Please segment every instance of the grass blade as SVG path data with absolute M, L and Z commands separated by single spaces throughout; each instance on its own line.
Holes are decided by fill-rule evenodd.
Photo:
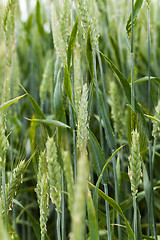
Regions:
M 20 99 L 24 97 L 26 94 L 20 96 L 10 100 L 6 102 L 1 105 L 0 106 L 0 111 L 4 110 L 5 109 L 11 105 L 16 102 Z
M 106 60 L 110 66 L 117 76 L 121 84 L 127 99 L 128 103 L 131 104 L 131 88 L 129 83 L 125 76 L 123 75 L 110 59 L 102 53 L 100 52 L 101 54 Z M 138 103 L 135 97 L 135 108 L 136 114 L 137 112 L 140 116 L 142 120 L 143 128 L 148 138 L 149 138 L 149 132 L 147 124 L 145 119 L 144 116 L 143 112 Z
M 94 82 L 94 73 L 93 58 L 92 46 L 90 33 L 90 29 L 88 26 L 87 37 L 86 52 L 86 54 L 89 66 L 90 73 L 93 79 Z
M 97 175 L 99 177 L 102 171 L 103 167 L 105 164 L 105 157 L 101 148 L 95 136 L 91 131 L 90 129 L 89 132 L 89 137 L 88 144 L 89 152 L 91 156 L 93 163 L 94 164 Z M 107 174 L 108 176 L 107 172 L 103 175 L 102 182 L 103 184 L 107 182 Z
M 54 120 L 40 119 L 34 119 L 24 118 L 32 122 L 35 122 L 43 124 L 49 126 L 55 127 L 70 128 L 71 130 L 71 127 L 59 121 Z
M 74 46 L 75 44 L 76 37 L 77 33 L 78 25 L 78 16 L 74 25 L 71 33 L 69 42 L 68 47 L 67 56 L 67 60 L 68 70 L 70 70 L 71 60 L 72 55 Z
M 39 118 L 37 119 L 46 119 L 46 116 L 45 115 L 39 106 L 34 99 L 27 91 L 19 82 L 20 87 L 24 90 L 30 101 L 35 112 L 37 117 Z M 47 130 L 50 137 L 52 134 L 52 133 L 51 129 L 47 126 Z
M 134 234 L 131 227 L 124 214 L 121 208 L 116 202 L 115 200 L 105 194 L 104 192 L 99 189 L 98 190 L 98 194 L 113 207 L 115 211 L 116 211 L 124 218 L 128 234 L 128 240 L 135 240 Z M 96 188 L 93 184 L 89 182 L 90 185 L 94 188 Z
M 157 118 L 153 116 L 144 114 L 145 116 L 153 121 L 155 121 L 159 123 L 160 123 L 160 119 Z
M 91 194 L 89 190 L 88 191 L 88 203 L 87 205 L 88 209 L 88 213 L 89 229 L 90 239 L 99 240 L 98 230 L 98 226 L 96 216 L 95 210 Z
M 143 0 L 136 0 L 136 1 L 133 8 L 133 21 L 135 25 L 135 21 L 138 14 L 142 6 L 143 2 Z M 131 34 L 131 13 L 130 15 L 127 22 L 126 29 L 128 36 L 128 38 Z
M 72 96 L 72 92 L 71 81 L 69 75 L 68 69 L 66 64 L 65 63 L 64 76 L 64 87 L 67 95 L 69 99 L 71 104 L 74 111 L 76 111 L 74 105 L 73 99 Z
M 137 84 L 142 83 L 148 81 L 149 77 L 147 76 L 144 77 L 134 81 L 134 84 Z M 155 81 L 159 86 L 160 84 L 160 78 L 156 77 L 150 77 L 150 80 Z
M 100 109 L 100 113 L 103 121 L 105 134 L 106 139 L 108 144 L 110 148 L 110 149 L 114 149 L 115 147 L 115 138 L 111 124 L 108 116 L 106 110 L 103 99 L 101 94 L 99 93 Z

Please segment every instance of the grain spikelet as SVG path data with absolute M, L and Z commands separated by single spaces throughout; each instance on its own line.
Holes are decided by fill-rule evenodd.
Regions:
M 67 48 L 67 42 L 69 34 L 70 26 L 70 15 L 71 5 L 71 1 L 69 0 L 64 0 L 64 2 L 61 13 L 60 21 L 61 31 L 64 42 Z
M 42 151 L 39 157 L 39 164 L 37 178 L 37 186 L 35 190 L 37 194 L 37 198 L 40 210 L 40 223 L 41 233 L 41 237 L 43 237 L 47 230 L 46 227 L 46 223 L 48 218 L 49 210 L 49 188 L 48 171 L 46 157 L 46 152 L 44 151 L 43 153 Z
M 60 165 L 58 161 L 57 151 L 55 143 L 53 139 L 52 138 L 48 138 L 46 145 L 47 150 L 47 154 L 48 172 L 49 179 L 50 193 L 50 197 L 52 201 L 56 206 L 57 211 L 60 211 L 61 205 L 61 169 Z
M 61 27 L 57 16 L 55 7 L 53 1 L 51 4 L 51 23 L 53 35 L 53 38 L 54 44 L 57 54 L 61 60 L 62 64 L 62 67 L 66 61 L 66 48 L 65 43 L 63 39 L 61 31 Z
M 83 89 L 83 90 L 79 107 L 78 116 L 77 136 L 77 144 L 80 150 L 82 147 L 86 147 L 87 142 L 88 138 L 88 106 L 88 93 L 87 84 L 84 84 Z
M 50 90 L 51 83 L 53 75 L 53 58 L 49 58 L 51 59 L 48 59 L 46 64 L 44 72 L 43 77 L 40 88 L 40 96 L 41 104 L 43 105 L 47 95 L 47 92 L 51 91 Z
M 11 45 L 14 39 L 15 22 L 15 10 L 16 0 L 9 0 L 7 3 L 4 13 L 3 20 L 3 29 L 5 33 L 6 40 L 6 44 L 9 45 Z
M 152 134 L 154 137 L 156 141 L 157 139 L 158 135 L 159 137 L 160 131 L 160 124 L 158 122 L 154 121 L 153 122 L 153 129 Z M 160 117 L 160 101 L 159 99 L 158 104 L 155 109 L 155 117 L 159 119 Z
M 120 97 L 117 84 L 116 83 L 112 81 L 110 84 L 110 97 L 111 113 L 114 124 L 114 128 L 116 133 L 117 133 L 120 138 L 122 138 L 124 134 L 124 127 L 123 129 L 124 121 L 124 113 L 123 104 L 120 100 Z
M 69 209 L 71 213 L 72 211 L 74 196 L 74 191 L 73 174 L 73 170 L 71 161 L 71 157 L 69 153 L 69 151 L 64 151 L 63 156 L 63 158 L 64 172 L 67 184 L 67 189 L 69 196 L 68 195 L 68 199 Z
M 13 198 L 17 195 L 17 192 L 20 184 L 21 184 L 23 180 L 23 175 L 25 171 L 27 164 L 24 159 L 23 161 L 21 161 L 13 171 L 12 175 L 10 175 L 9 181 L 6 185 L 6 199 L 7 209 L 8 211 L 11 210 L 10 208 L 13 202 Z M 2 210 L 2 216 L 4 217 L 5 208 L 4 205 L 4 201 L 1 201 L 1 207 L 0 207 Z M 2 191 L 2 197 L 3 195 L 3 189 Z
M 142 161 L 140 153 L 140 152 L 139 134 L 136 129 L 135 131 L 132 132 L 132 140 L 131 153 L 129 157 L 129 163 L 128 174 L 130 179 L 131 185 L 131 189 L 133 197 L 136 198 L 137 196 L 138 191 L 138 187 L 141 181 L 141 174 L 142 176 L 141 167 Z

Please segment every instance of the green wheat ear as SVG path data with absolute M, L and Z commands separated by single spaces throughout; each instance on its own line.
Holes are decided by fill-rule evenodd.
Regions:
M 142 177 L 141 167 L 142 161 L 140 151 L 140 147 L 139 138 L 140 138 L 139 134 L 136 128 L 136 130 L 132 132 L 132 139 L 131 152 L 129 158 L 128 157 L 129 162 L 128 173 L 130 180 L 131 184 L 131 188 L 132 194 L 134 198 L 137 198 L 138 188 L 138 187 L 141 182 L 141 175 Z
M 9 143 L 7 137 L 5 135 L 4 121 L 4 117 L 2 117 L 1 113 L 0 116 L 0 170 L 2 171 L 5 167 L 5 153 L 9 145 Z
M 154 121 L 153 122 L 153 129 L 152 134 L 156 141 L 157 139 L 158 135 L 159 137 L 160 131 L 160 124 L 158 122 Z M 159 99 L 158 104 L 155 109 L 155 117 L 159 119 L 160 117 L 160 101 Z
M 5 33 L 6 41 L 6 45 L 10 45 L 11 46 L 14 39 L 13 34 L 14 36 L 15 24 L 15 14 L 16 0 L 9 0 L 7 3 L 4 13 L 3 20 L 3 29 Z
M 73 174 L 73 170 L 72 165 L 70 152 L 68 151 L 64 151 L 63 154 L 63 160 L 64 172 L 67 184 L 68 198 L 68 206 L 71 214 L 72 211 L 74 198 L 74 187 Z
M 80 150 L 86 147 L 88 138 L 88 126 L 89 128 L 88 119 L 88 93 L 87 84 L 84 84 L 83 86 L 83 90 L 79 107 L 78 116 L 77 136 L 77 143 L 78 147 Z
M 62 36 L 61 28 L 56 11 L 54 3 L 52 1 L 51 6 L 51 23 L 53 35 L 53 39 L 55 48 L 58 56 L 61 60 L 61 61 L 62 67 L 66 61 L 66 45 Z
M 41 152 L 39 158 L 39 163 L 37 177 L 37 186 L 35 190 L 37 194 L 37 200 L 39 205 L 40 211 L 40 221 L 41 235 L 42 239 L 47 230 L 46 225 L 49 213 L 49 188 L 48 171 L 46 157 L 46 152 L 44 151 L 45 152 Z
M 99 34 L 97 28 L 97 20 L 95 16 L 95 10 L 93 1 L 80 0 L 76 0 L 75 3 L 78 10 L 78 14 L 80 21 L 80 26 L 78 26 L 82 29 L 83 33 L 84 40 L 87 36 L 88 27 L 90 26 L 91 34 L 91 38 L 93 47 L 97 46 Z
M 53 74 L 53 67 L 54 63 L 53 62 L 53 58 L 49 58 L 46 63 L 45 70 L 44 69 L 43 77 L 40 88 L 40 97 L 41 105 L 43 106 L 45 100 L 47 96 L 47 92 L 50 92 L 50 90 Z
M 71 1 L 69 0 L 64 0 L 64 1 L 61 12 L 60 17 L 60 23 L 61 31 L 64 42 L 66 46 L 67 49 L 67 42 L 71 26 L 70 16 L 71 14 Z
M 79 150 L 79 156 L 77 166 L 77 181 L 75 187 L 74 201 L 71 215 L 72 219 L 72 228 L 71 239 L 73 239 L 80 240 L 84 238 L 85 221 L 86 201 L 87 180 L 89 175 L 88 157 L 86 151 L 87 142 L 88 138 L 88 109 L 87 111 L 88 105 L 88 93 L 87 84 L 83 84 L 83 90 L 79 107 L 78 116 L 77 137 L 77 142 Z
M 111 113 L 114 125 L 114 127 L 115 131 L 122 140 L 124 133 L 124 127 L 123 129 L 124 123 L 124 114 L 123 104 L 120 100 L 118 88 L 118 85 L 114 82 L 112 81 L 110 84 L 110 97 Z
M 59 162 L 58 163 L 57 149 L 54 141 L 53 138 L 48 138 L 46 145 L 47 150 L 47 154 L 48 172 L 49 181 L 50 191 L 50 197 L 52 201 L 56 206 L 56 210 L 59 212 L 60 212 L 61 206 L 61 168 Z
M 5 196 L 6 194 L 6 199 L 7 211 L 9 211 L 11 206 L 13 202 L 13 199 L 17 194 L 18 189 L 20 184 L 22 183 L 23 179 L 23 175 L 25 171 L 26 167 L 29 164 L 24 160 L 22 161 L 21 161 L 13 171 L 12 173 L 12 177 L 10 174 L 9 181 L 6 185 L 6 190 Z M 5 210 L 4 201 L 0 201 L 0 208 L 2 211 L 2 217 L 4 217 Z M 3 189 L 1 195 L 3 198 Z

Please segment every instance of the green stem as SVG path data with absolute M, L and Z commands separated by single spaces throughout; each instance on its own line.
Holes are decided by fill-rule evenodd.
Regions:
M 157 239 L 156 226 L 155 222 L 154 205 L 154 200 L 153 183 L 153 172 L 152 155 L 152 139 L 151 123 L 151 119 L 149 119 L 149 159 L 150 177 L 150 196 L 151 202 L 150 204 L 151 214 L 152 215 L 148 217 L 150 218 L 151 217 L 152 221 L 151 231 L 152 235 L 154 234 L 155 239 Z M 151 113 L 151 88 L 150 71 L 150 7 L 148 3 L 147 12 L 147 19 L 148 37 L 148 100 L 149 116 Z
M 138 238 L 137 229 L 137 220 L 138 222 L 137 215 L 137 202 L 135 197 L 133 197 L 133 201 L 134 213 L 134 228 L 135 240 L 139 239 Z
M 105 85 L 103 71 L 101 57 L 99 51 L 98 52 L 97 51 L 99 65 L 100 69 L 100 73 L 102 82 L 103 92 L 105 104 L 106 110 L 108 114 L 109 112 L 109 110 L 107 100 L 106 86 Z M 97 49 L 99 50 L 99 46 L 97 43 Z
M 99 92 L 98 85 L 97 75 L 96 66 L 96 55 L 94 50 L 93 52 L 93 58 L 94 72 L 94 76 L 96 88 L 96 92 L 97 102 L 98 109 L 97 110 L 99 118 L 99 122 L 100 136 L 100 140 L 102 149 L 104 149 L 104 143 L 103 138 L 102 125 L 101 121 L 100 106 Z
M 94 50 L 93 52 L 93 58 L 94 72 L 94 76 L 96 88 L 96 93 L 98 109 L 97 108 L 99 118 L 100 118 L 99 122 L 100 134 L 100 140 L 102 149 L 104 150 L 104 143 L 103 138 L 102 125 L 101 121 L 100 106 L 100 102 L 98 88 L 98 84 L 96 68 L 96 55 Z M 111 240 L 111 236 L 110 223 L 110 216 L 109 209 L 109 205 L 105 200 L 106 212 L 106 218 L 107 224 L 108 236 L 108 240 Z M 108 194 L 108 187 L 106 183 L 104 186 L 105 194 L 109 195 Z
M 110 218 L 109 205 L 107 201 L 105 201 L 106 214 L 107 228 L 108 236 L 108 240 L 111 240 L 111 231 L 110 222 Z M 108 186 L 106 183 L 104 186 L 104 191 L 107 196 L 108 196 Z
M 151 213 L 149 217 L 150 219 L 151 217 L 151 234 L 154 235 L 155 240 L 157 240 L 156 225 L 155 220 L 154 205 L 154 197 L 153 182 L 153 171 L 152 156 L 152 143 L 153 142 L 149 141 L 149 157 L 150 173 L 150 200 L 151 198 L 150 205 L 150 210 L 151 208 L 150 213 Z
M 132 7 L 131 22 L 131 105 L 133 110 L 135 110 L 135 106 L 134 95 L 134 64 L 133 49 L 133 12 L 134 0 L 132 0 Z
M 65 197 L 63 193 L 62 193 L 61 208 L 62 212 L 61 221 L 62 237 L 62 240 L 65 240 L 66 239 L 65 224 Z M 65 190 L 65 184 L 64 186 L 65 182 L 65 178 L 63 173 L 62 178 L 62 192 L 66 191 Z M 60 217 L 60 213 L 59 212 L 59 216 L 57 212 L 57 225 L 59 220 L 60 221 L 59 219 L 58 221 L 58 217 Z M 59 234 L 57 230 L 57 235 Z M 59 225 L 60 227 L 60 223 L 59 221 Z
M 56 222 L 57 226 L 57 239 L 60 240 L 61 240 L 60 227 L 60 214 L 57 210 L 57 224 Z
M 8 232 L 8 218 L 7 209 L 7 205 L 6 190 L 6 178 L 5 171 L 5 167 L 4 165 L 2 172 L 2 184 L 3 192 L 3 196 L 4 200 L 3 198 L 4 204 L 5 218 L 5 223 L 6 229 Z M 5 159 L 5 156 L 4 157 Z
M 115 199 L 118 204 L 119 204 L 119 196 L 118 183 L 117 178 L 116 163 L 116 159 L 114 155 L 112 162 L 113 160 L 113 166 L 114 176 L 115 190 Z M 117 217 L 118 216 L 117 220 L 118 226 L 118 239 L 121 240 L 122 238 L 122 234 L 120 225 L 121 225 L 120 217 L 119 213 L 118 213 Z
M 150 15 L 149 6 L 148 4 L 147 11 L 147 19 L 148 35 L 148 100 L 149 116 L 151 113 L 151 87 L 150 72 Z M 152 136 L 151 131 L 151 119 L 149 119 L 149 141 L 150 141 Z

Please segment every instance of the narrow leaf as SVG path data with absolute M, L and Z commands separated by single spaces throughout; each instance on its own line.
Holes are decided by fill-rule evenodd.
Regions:
M 13 99 L 6 102 L 1 105 L 0 106 L 0 111 L 4 110 L 5 109 L 11 105 L 16 102 L 20 99 L 26 95 L 25 93 L 24 95 L 22 95 Z
M 67 66 L 66 65 L 65 63 L 64 76 L 64 87 L 67 95 L 69 99 L 73 109 L 75 112 L 75 109 L 72 96 L 71 79 L 70 81 L 70 79 Z
M 70 69 L 71 61 L 71 59 L 75 43 L 76 39 L 77 32 L 78 26 L 78 16 L 74 25 L 71 33 L 69 42 L 68 47 L 67 56 L 67 60 L 68 70 Z
M 92 46 L 90 33 L 90 29 L 88 26 L 87 37 L 86 52 L 86 54 L 88 62 L 91 75 L 94 80 L 94 72 L 93 61 L 93 57 Z
M 101 54 L 106 60 L 110 66 L 117 76 L 121 84 L 127 99 L 128 103 L 131 104 L 131 88 L 129 83 L 125 76 L 123 75 L 110 59 L 102 53 L 100 52 Z M 148 138 L 149 138 L 149 132 L 145 118 L 143 112 L 138 103 L 135 97 L 135 108 L 136 114 L 137 112 L 140 116 L 142 121 L 143 128 Z
M 134 234 L 131 227 L 124 214 L 121 208 L 117 203 L 115 200 L 108 196 L 102 191 L 99 188 L 98 191 L 99 195 L 113 207 L 115 211 L 116 211 L 124 218 L 128 234 L 128 240 L 135 240 Z M 89 182 L 90 185 L 94 188 L 96 187 L 91 183 Z
M 23 206 L 20 202 L 15 199 L 12 201 L 17 205 L 23 209 L 21 214 L 25 211 L 27 214 L 30 220 L 31 225 L 35 234 L 35 236 L 37 240 L 41 240 L 41 233 L 40 226 L 38 222 L 29 212 L 28 210 L 27 212 L 27 207 L 23 207 Z M 49 240 L 49 238 L 47 234 L 45 234 L 45 240 Z
M 148 81 L 149 77 L 147 76 L 144 77 L 139 79 L 135 81 L 134 80 L 134 84 L 142 83 Z M 154 77 L 150 77 L 150 81 L 151 80 L 155 81 L 159 86 L 160 84 L 160 78 Z
M 39 0 L 37 0 L 36 9 L 36 17 L 38 28 L 40 34 L 43 35 L 44 32 L 42 19 L 41 14 L 40 4 Z
M 98 230 L 98 226 L 95 210 L 93 203 L 92 197 L 90 192 L 88 189 L 88 205 L 87 203 L 88 211 L 88 216 L 89 226 L 89 230 L 90 240 L 94 239 L 95 240 L 99 240 Z
M 43 124 L 49 126 L 58 127 L 67 128 L 71 128 L 71 127 L 59 121 L 47 119 L 34 119 L 24 118 L 32 122 L 35 122 Z
M 46 118 L 43 112 L 32 96 L 28 93 L 26 89 L 19 83 L 20 87 L 24 90 L 28 97 L 30 101 L 35 112 L 38 119 L 46 119 Z M 52 136 L 52 132 L 51 130 L 47 125 L 47 130 L 50 137 Z
M 136 0 L 136 1 L 133 8 L 133 23 L 135 23 L 136 18 L 142 6 L 143 2 L 143 0 Z M 130 15 L 127 22 L 126 29 L 128 36 L 129 38 L 131 34 L 131 13 Z
M 114 156 L 118 153 L 121 148 L 123 148 L 123 146 L 120 147 L 114 152 L 106 163 L 103 167 L 103 168 L 100 175 L 99 175 L 96 185 L 94 193 L 93 200 L 96 212 L 97 214 L 98 208 L 98 190 L 100 183 L 101 182 L 107 166 Z
M 155 121 L 159 123 L 160 123 L 160 119 L 156 118 L 156 117 L 144 114 L 145 116 L 153 121 Z
M 115 139 L 112 127 L 108 116 L 106 110 L 103 99 L 101 94 L 99 92 L 100 106 L 100 111 L 104 126 L 105 136 L 108 144 L 110 148 L 110 149 L 114 149 L 115 147 Z
M 93 163 L 93 165 L 94 165 L 98 178 L 101 173 L 104 165 L 105 165 L 106 159 L 105 161 L 105 157 L 101 148 L 95 136 L 92 132 L 93 131 L 89 130 L 89 135 L 88 146 L 90 155 L 92 159 Z M 103 184 L 107 182 L 107 170 L 103 177 L 102 182 Z

